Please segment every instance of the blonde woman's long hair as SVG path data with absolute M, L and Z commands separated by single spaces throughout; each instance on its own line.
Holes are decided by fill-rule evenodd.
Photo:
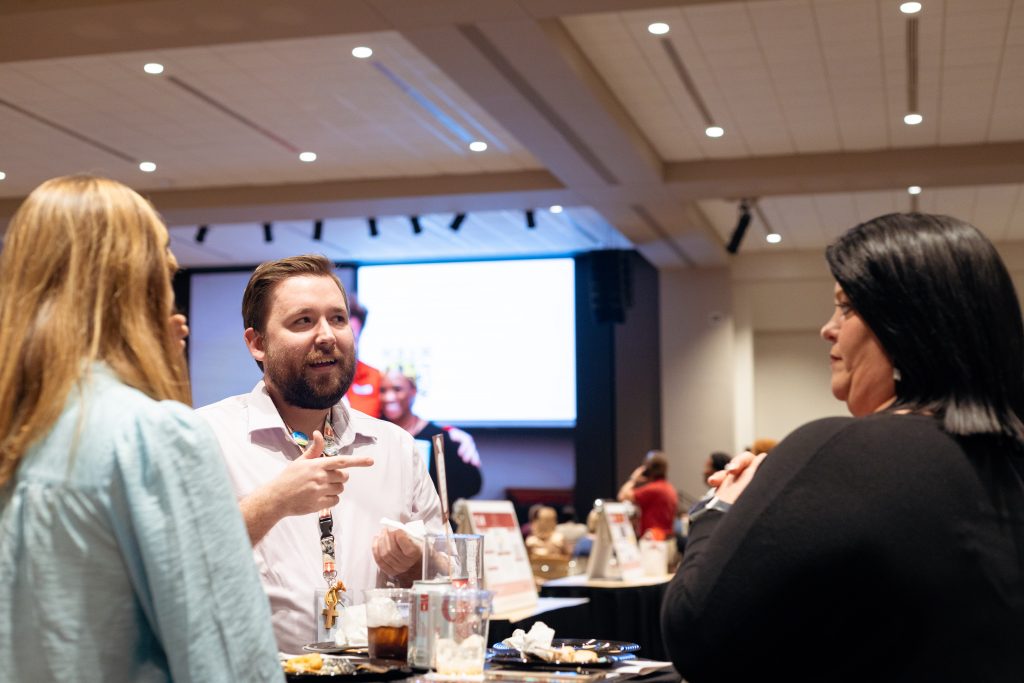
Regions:
M 158 400 L 174 399 L 188 404 L 190 395 L 184 356 L 168 325 L 174 299 L 170 281 L 177 264 L 169 251 L 167 228 L 147 201 L 126 186 L 108 179 L 82 175 L 50 179 L 32 192 L 11 219 L 0 257 L 0 487 L 8 484 L 26 450 L 54 425 L 75 385 L 87 377 L 92 361 L 105 361 L 123 382 Z

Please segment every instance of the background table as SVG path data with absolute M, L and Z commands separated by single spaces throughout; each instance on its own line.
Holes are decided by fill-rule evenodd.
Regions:
M 590 580 L 581 575 L 549 580 L 541 586 L 541 597 L 564 597 L 589 598 L 589 602 L 573 609 L 570 615 L 573 623 L 567 624 L 572 631 L 556 631 L 556 637 L 592 637 L 633 642 L 640 644 L 642 657 L 657 660 L 667 660 L 667 655 L 662 641 L 660 625 L 660 610 L 664 594 L 672 575 L 665 575 L 633 581 Z

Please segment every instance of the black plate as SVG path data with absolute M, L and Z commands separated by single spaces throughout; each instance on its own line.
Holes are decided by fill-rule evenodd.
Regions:
M 640 650 L 640 646 L 635 643 L 610 640 L 596 639 L 556 638 L 552 640 L 552 647 L 570 646 L 576 649 L 589 649 L 603 655 L 608 654 L 614 655 L 626 653 L 632 653 Z M 492 646 L 495 653 L 519 653 L 516 649 L 499 641 Z
M 595 668 L 600 669 L 609 668 L 621 662 L 636 659 L 635 652 L 640 649 L 639 644 L 617 641 L 557 638 L 552 641 L 552 647 L 568 646 L 578 649 L 593 650 L 598 656 L 598 660 L 586 662 L 571 662 L 547 661 L 530 654 L 524 655 L 514 648 L 501 642 L 497 643 L 493 646 L 493 653 L 489 661 L 496 665 L 520 668 L 543 669 L 577 669 L 582 670 Z
M 361 657 L 347 658 L 357 665 L 361 662 L 371 663 L 377 667 L 386 667 L 385 671 L 369 671 L 357 669 L 351 673 L 339 674 L 327 674 L 314 672 L 286 673 L 286 680 L 290 682 L 315 683 L 360 683 L 364 682 L 402 680 L 416 675 L 416 671 L 401 662 L 392 662 L 392 660 L 370 660 Z
M 354 646 L 352 645 L 340 646 L 332 641 L 325 641 L 321 642 L 313 643 L 304 646 L 302 650 L 324 654 L 335 655 L 346 654 L 367 655 L 368 651 L 367 646 Z

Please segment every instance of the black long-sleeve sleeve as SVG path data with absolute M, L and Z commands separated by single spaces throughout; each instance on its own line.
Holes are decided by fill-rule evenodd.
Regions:
M 1024 488 L 1006 464 L 1012 456 L 1002 452 L 970 452 L 940 429 L 937 420 L 923 416 L 881 415 L 858 419 L 835 418 L 818 421 L 797 430 L 772 451 L 743 495 L 728 513 L 709 512 L 694 523 L 679 572 L 670 585 L 662 609 L 663 637 L 673 662 L 688 683 L 782 678 L 786 680 L 1024 680 L 1024 567 Z

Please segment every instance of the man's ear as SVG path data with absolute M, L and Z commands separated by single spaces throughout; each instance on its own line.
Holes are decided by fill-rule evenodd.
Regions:
M 247 347 L 252 357 L 258 362 L 263 362 L 266 354 L 263 336 L 254 329 L 250 327 L 245 330 L 244 337 Z

